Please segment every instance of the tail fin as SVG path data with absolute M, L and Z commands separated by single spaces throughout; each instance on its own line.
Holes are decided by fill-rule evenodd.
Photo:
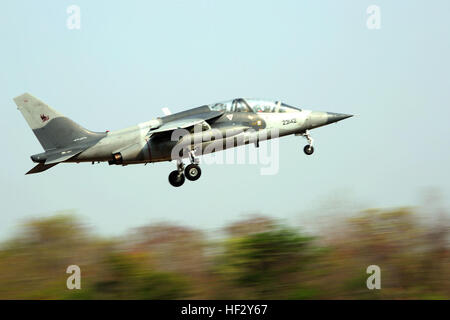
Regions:
M 25 93 L 13 99 L 15 102 L 28 124 L 31 128 L 45 151 L 49 150 L 66 147 L 82 141 L 86 142 L 90 140 L 98 139 L 102 138 L 105 134 L 92 132 L 84 128 L 53 109 L 29 93 Z

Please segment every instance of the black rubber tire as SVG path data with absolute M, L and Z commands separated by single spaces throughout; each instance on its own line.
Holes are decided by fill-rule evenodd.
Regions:
M 303 150 L 305 151 L 303 152 L 307 155 L 312 155 L 314 151 L 314 147 L 309 145 L 306 145 Z
M 196 164 L 188 164 L 190 165 L 186 166 L 184 173 L 186 178 L 191 181 L 195 181 L 199 179 L 201 175 L 201 171 L 200 167 Z
M 173 170 L 169 175 L 168 179 L 170 184 L 175 187 L 179 187 L 184 184 L 185 180 L 185 178 L 184 174 L 179 174 L 178 170 Z

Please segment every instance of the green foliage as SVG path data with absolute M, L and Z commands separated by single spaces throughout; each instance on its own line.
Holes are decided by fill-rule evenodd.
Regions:
M 292 291 L 288 297 L 287 298 L 287 299 L 292 300 L 306 300 L 317 299 L 319 296 L 319 290 L 316 288 L 308 286 L 299 286 L 299 287 Z
M 310 254 L 308 246 L 313 238 L 303 236 L 295 230 L 284 227 L 275 227 L 271 230 L 247 235 L 239 238 L 231 239 L 225 244 L 225 263 L 222 269 L 222 277 L 233 280 L 237 286 L 251 289 L 252 294 L 259 298 L 273 298 L 280 297 L 281 292 L 276 289 L 279 287 L 284 287 L 289 286 L 290 278 L 306 264 L 310 259 Z
M 0 299 L 181 299 L 185 298 L 204 299 L 217 298 L 228 299 L 450 299 L 450 266 L 448 220 L 442 219 L 433 224 L 421 224 L 412 209 L 403 208 L 395 210 L 369 210 L 336 224 L 325 233 L 310 237 L 294 227 L 281 224 L 265 216 L 236 222 L 225 228 L 226 237 L 209 241 L 201 231 L 171 224 L 162 224 L 140 228 L 124 239 L 106 239 L 94 236 L 74 215 L 61 215 L 28 221 L 18 235 L 0 244 Z M 68 290 L 66 286 L 67 277 L 66 268 L 71 264 L 79 265 L 82 271 L 81 290 Z M 373 264 L 380 266 L 382 290 L 368 290 L 366 267 Z
M 93 280 L 92 295 L 97 298 L 120 299 L 178 299 L 187 296 L 189 291 L 188 281 L 183 276 L 167 272 L 160 272 L 150 269 L 145 263 L 145 255 L 133 255 L 125 253 L 111 253 L 104 261 L 104 273 L 100 275 L 98 280 Z

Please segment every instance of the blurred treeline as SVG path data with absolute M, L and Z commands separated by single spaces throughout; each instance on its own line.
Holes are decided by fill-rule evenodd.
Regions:
M 74 215 L 60 215 L 26 222 L 17 236 L 0 244 L 0 299 L 267 299 L 450 299 L 449 223 L 445 214 L 430 222 L 422 218 L 411 208 L 391 210 L 369 210 L 339 221 L 329 221 L 328 225 L 322 225 L 321 231 L 313 235 L 305 233 L 303 229 L 263 216 L 252 216 L 227 226 L 212 236 L 208 232 L 174 224 L 163 223 L 137 228 L 122 237 L 110 239 L 97 236 Z M 378 265 L 381 269 L 381 290 L 367 290 L 366 283 L 368 276 L 365 269 L 370 265 Z M 81 290 L 68 290 L 66 268 L 70 265 L 78 265 L 81 269 Z

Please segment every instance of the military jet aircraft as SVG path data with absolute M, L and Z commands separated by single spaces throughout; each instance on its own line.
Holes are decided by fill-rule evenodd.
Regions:
M 201 174 L 198 158 L 199 154 L 210 153 L 243 144 L 254 143 L 258 147 L 259 141 L 293 134 L 305 137 L 309 143 L 304 147 L 305 154 L 310 155 L 314 152 L 313 142 L 309 130 L 333 123 L 353 116 L 339 113 L 311 111 L 288 105 L 280 101 L 274 101 L 239 98 L 198 107 L 177 113 L 160 117 L 118 131 L 95 132 L 88 130 L 61 114 L 30 94 L 26 93 L 13 99 L 45 151 L 31 156 L 31 160 L 38 164 L 25 174 L 31 174 L 45 171 L 62 162 L 107 162 L 111 165 L 124 165 L 177 160 L 177 168 L 169 174 L 169 183 L 178 188 L 184 183 L 186 178 L 191 181 L 197 180 Z M 184 167 L 183 158 L 189 158 L 190 164 Z M 181 134 L 174 139 L 174 133 L 181 129 Z M 178 148 L 180 152 L 174 152 Z

